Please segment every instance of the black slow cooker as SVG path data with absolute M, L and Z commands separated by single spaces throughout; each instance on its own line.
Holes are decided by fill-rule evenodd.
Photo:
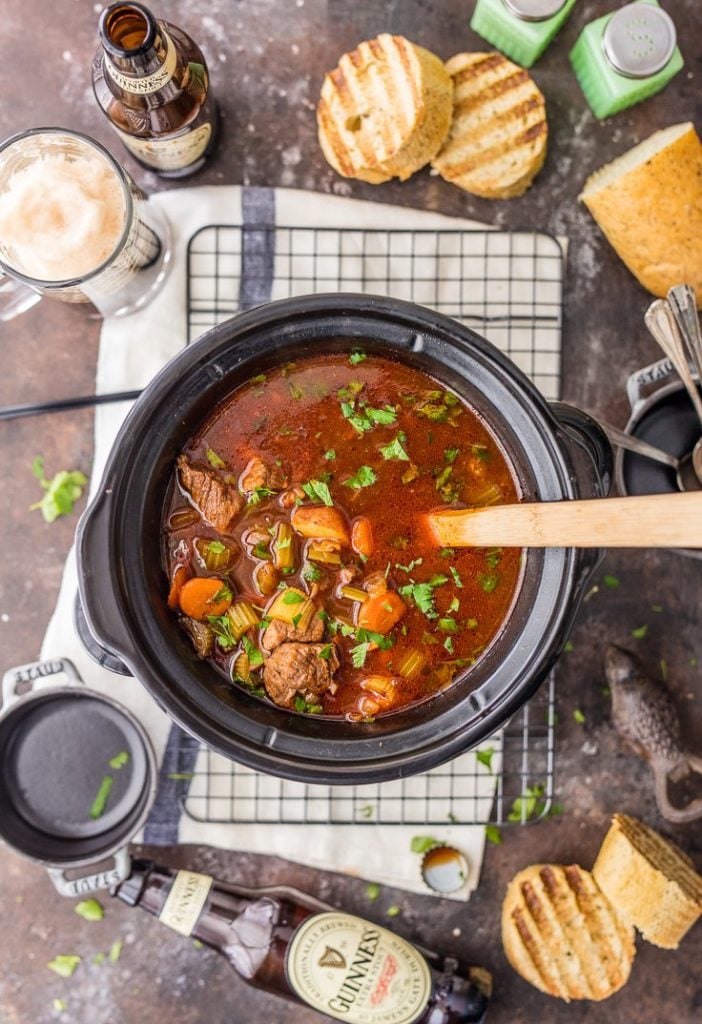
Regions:
M 260 306 L 217 326 L 167 364 L 135 403 L 114 444 L 98 493 L 80 522 L 78 537 L 80 597 L 88 630 L 116 668 L 121 661 L 177 723 L 212 749 L 252 768 L 309 783 L 367 783 L 427 770 L 486 740 L 534 693 L 559 655 L 600 552 L 559 548 L 527 551 L 521 585 L 505 627 L 483 658 L 445 691 L 413 707 L 361 724 L 288 712 L 226 684 L 210 664 L 200 661 L 166 607 L 160 539 L 162 511 L 176 456 L 217 404 L 248 378 L 317 350 L 348 350 L 355 345 L 418 367 L 462 395 L 490 427 L 515 471 L 524 499 L 546 501 L 603 496 L 610 486 L 611 452 L 604 434 L 588 416 L 568 406 L 548 403 L 509 359 L 471 330 L 431 310 L 389 298 L 332 294 L 297 298 Z

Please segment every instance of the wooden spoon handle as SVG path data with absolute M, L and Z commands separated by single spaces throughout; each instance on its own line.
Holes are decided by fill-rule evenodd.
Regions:
M 527 503 L 432 513 L 427 517 L 429 528 L 438 547 L 570 547 L 581 548 L 702 547 L 702 492 L 539 503 Z

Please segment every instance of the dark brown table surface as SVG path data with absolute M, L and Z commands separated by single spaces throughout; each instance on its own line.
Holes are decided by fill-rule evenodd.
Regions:
M 220 148 L 193 184 L 237 183 L 291 186 L 474 217 L 503 227 L 544 229 L 570 238 L 565 298 L 563 397 L 621 426 L 627 418 L 624 384 L 629 373 L 659 356 L 641 321 L 649 297 L 614 255 L 576 197 L 588 174 L 658 128 L 699 117 L 701 16 L 697 0 L 665 4 L 676 19 L 685 70 L 658 96 L 601 124 L 593 119 L 570 69 L 567 54 L 583 24 L 618 5 L 611 0 L 578 3 L 564 30 L 532 72 L 547 98 L 550 138 L 546 167 L 525 197 L 505 202 L 480 201 L 421 171 L 407 183 L 375 187 L 344 181 L 326 165 L 316 144 L 314 108 L 323 73 L 359 41 L 386 30 L 402 33 L 446 58 L 456 51 L 487 48 L 467 27 L 473 4 L 462 0 L 327 0 L 173 0 L 153 7 L 193 33 L 208 57 L 223 116 Z M 691 741 L 702 744 L 702 707 L 700 610 L 702 563 L 664 552 L 624 551 L 608 556 L 602 570 L 622 580 L 616 591 L 602 588 L 584 605 L 572 637 L 574 648 L 558 666 L 557 787 L 563 814 L 531 827 L 505 830 L 502 846 L 487 846 L 480 888 L 467 905 L 388 891 L 369 905 L 362 882 L 277 860 L 193 847 L 158 851 L 162 860 L 254 884 L 290 883 L 380 921 L 391 903 L 400 904 L 397 931 L 489 967 L 496 977 L 492 1024 L 615 1020 L 621 1024 L 691 1024 L 702 1019 L 702 925 L 693 930 L 676 953 L 640 943 L 629 985 L 606 1004 L 565 1004 L 542 995 L 520 980 L 505 961 L 499 938 L 500 903 L 508 878 L 527 864 L 545 860 L 591 866 L 612 811 L 632 812 L 676 839 L 702 869 L 702 822 L 674 829 L 657 815 L 647 766 L 624 750 L 611 728 L 602 672 L 603 645 L 611 640 L 636 648 L 653 674 L 663 659 Z M 40 869 L 0 851 L 0 1020 L 13 1024 L 41 1024 L 58 1019 L 85 1024 L 138 1024 L 159 1019 L 187 1024 L 313 1024 L 318 1015 L 249 989 L 215 953 L 196 947 L 137 911 L 110 904 L 102 923 L 86 924 L 54 890 Z M 84 411 L 0 424 L 3 554 L 0 564 L 0 637 L 3 668 L 36 659 L 77 521 L 75 515 L 49 526 L 27 509 L 38 493 L 29 467 L 32 455 L 43 453 L 48 468 L 91 468 L 92 413 Z M 0 21 L 2 64 L 0 136 L 47 123 L 83 130 L 108 145 L 147 191 L 170 186 L 132 163 L 91 98 L 90 71 L 100 4 L 5 0 Z M 45 302 L 2 328 L 1 404 L 88 393 L 93 389 L 99 325 L 86 308 Z M 85 961 L 70 981 L 59 979 L 44 966 L 55 954 L 78 952 Z M 119 937 L 126 941 L 119 964 L 92 966 L 89 958 Z M 648 624 L 645 639 L 632 639 L 632 629 Z M 51 1006 L 55 997 L 67 1001 L 62 1015 Z M 586 714 L 582 726 L 572 718 L 576 706 Z

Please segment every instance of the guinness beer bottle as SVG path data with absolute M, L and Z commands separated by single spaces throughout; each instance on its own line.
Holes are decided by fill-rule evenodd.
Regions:
M 216 122 L 216 106 L 210 91 L 207 66 L 203 55 L 193 40 L 181 28 L 164 21 L 157 21 L 149 10 L 140 3 L 117 2 L 110 5 L 101 16 L 99 26 L 101 45 L 93 63 L 93 87 L 98 103 L 124 144 L 143 165 L 167 177 L 182 177 L 200 169 L 214 145 Z
M 444 958 L 422 950 L 381 926 L 333 908 L 295 890 L 283 888 L 246 889 L 221 883 L 209 876 L 185 870 L 175 871 L 144 861 L 134 861 L 132 875 L 112 892 L 125 903 L 142 908 L 184 936 L 193 936 L 222 953 L 240 976 L 257 988 L 309 1006 L 331 1018 L 355 1024 L 477 1024 L 484 1020 L 491 990 L 491 975 L 484 969 L 465 967 L 452 957 Z

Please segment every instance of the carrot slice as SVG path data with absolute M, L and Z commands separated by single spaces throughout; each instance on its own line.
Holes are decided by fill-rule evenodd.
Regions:
M 230 589 L 222 579 L 215 577 L 193 577 L 182 585 L 179 596 L 179 606 L 184 615 L 199 621 L 206 620 L 208 616 L 216 616 L 223 615 L 232 603 L 233 596 Z
M 187 566 L 180 564 L 175 570 L 168 596 L 167 602 L 169 609 L 176 609 L 178 606 L 180 592 L 183 586 L 190 576 L 190 571 Z
M 389 632 L 398 622 L 407 610 L 406 606 L 400 595 L 394 591 L 388 590 L 387 592 L 371 596 L 359 606 L 358 619 L 358 626 L 383 635 Z
M 366 557 L 370 557 L 373 551 L 373 537 L 371 521 L 366 516 L 360 516 L 354 520 L 352 525 L 351 538 L 351 545 L 354 551 L 358 554 Z

